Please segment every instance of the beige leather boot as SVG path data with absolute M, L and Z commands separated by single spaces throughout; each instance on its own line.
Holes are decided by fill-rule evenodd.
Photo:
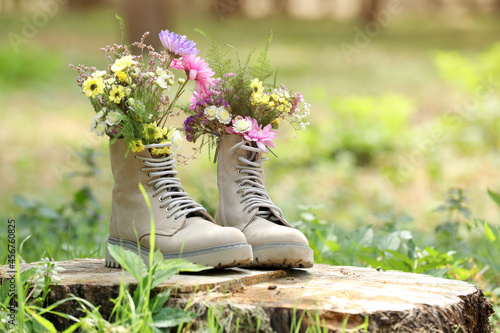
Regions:
M 176 175 L 175 162 L 172 155 L 152 156 L 147 149 L 140 153 L 129 152 L 125 158 L 127 146 L 123 140 L 117 140 L 110 147 L 111 166 L 115 183 L 112 194 L 112 209 L 110 223 L 110 234 L 106 242 L 113 244 L 123 244 L 123 247 L 137 253 L 139 241 L 141 248 L 140 253 L 146 263 L 149 254 L 151 213 L 138 186 L 139 183 L 143 185 L 151 202 L 156 234 L 155 246 L 161 250 L 165 259 L 183 258 L 194 263 L 216 267 L 227 267 L 243 265 L 252 261 L 251 248 L 242 232 L 235 228 L 226 228 L 215 224 L 212 218 L 201 205 L 195 202 L 185 191 Z M 119 267 L 118 263 L 111 257 L 106 248 L 106 267 Z
M 218 146 L 218 177 L 219 199 L 216 219 L 217 225 L 235 227 L 244 233 L 247 241 L 252 247 L 254 260 L 249 266 L 305 268 L 312 267 L 314 262 L 313 253 L 304 234 L 290 226 L 283 217 L 282 211 L 272 202 L 268 193 L 265 188 L 263 162 L 269 159 L 262 156 L 262 151 L 248 142 L 243 141 L 239 135 L 233 134 L 223 135 Z

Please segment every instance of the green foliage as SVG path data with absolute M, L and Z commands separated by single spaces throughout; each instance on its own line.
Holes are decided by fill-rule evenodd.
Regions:
M 17 219 L 23 222 L 18 224 L 18 231 L 20 239 L 27 239 L 28 245 L 21 255 L 23 259 L 29 262 L 38 260 L 44 251 L 52 258 L 56 260 L 87 256 L 98 256 L 101 251 L 100 247 L 96 248 L 96 244 L 100 244 L 103 237 L 98 231 L 102 222 L 102 207 L 90 186 L 85 183 L 75 190 L 70 199 L 53 208 L 41 200 L 29 199 L 22 196 L 14 196 L 14 203 L 22 210 Z M 75 155 L 80 159 L 82 168 L 71 170 L 65 175 L 67 178 L 82 177 L 87 183 L 99 173 L 95 159 L 97 154 L 90 148 L 85 148 Z M 1 253 L 0 261 L 5 261 L 6 253 Z M 78 245 L 74 247 L 75 239 Z M 37 243 L 36 247 L 30 246 Z M 39 248 L 44 249 L 41 253 Z M 81 246 L 86 243 L 86 247 Z
M 342 151 L 348 151 L 354 153 L 359 164 L 363 165 L 371 162 L 374 157 L 382 153 L 397 150 L 408 144 L 408 136 L 410 120 L 416 108 L 410 99 L 403 96 L 390 93 L 379 96 L 358 96 L 336 97 L 331 100 L 330 106 L 334 114 L 333 122 L 323 125 L 328 127 L 330 134 L 326 136 L 330 139 L 330 145 L 334 147 L 334 153 L 337 154 Z
M 361 266 L 369 266 L 385 270 L 398 270 L 406 272 L 421 273 L 442 277 L 455 278 L 459 275 L 463 275 L 463 269 L 467 270 L 466 263 L 468 258 L 458 258 L 453 251 L 440 251 L 429 245 L 420 246 L 414 242 L 412 231 L 406 230 L 400 230 L 398 223 L 406 223 L 406 219 L 395 219 L 387 221 L 384 228 L 377 229 L 372 226 L 364 226 L 351 231 L 344 230 L 339 227 L 333 227 L 328 223 L 318 219 L 311 208 L 304 208 L 297 226 L 305 233 L 315 253 L 315 258 L 317 262 L 344 266 L 348 265 Z
M 2 47 L 2 52 L 0 52 L 0 87 L 8 91 L 12 89 L 19 88 L 25 89 L 34 85 L 46 85 L 52 82 L 58 76 L 61 71 L 60 67 L 61 59 L 60 55 L 55 52 L 49 52 L 32 48 L 17 52 L 12 48 L 8 47 Z
M 446 51 L 437 52 L 434 59 L 439 75 L 447 81 L 457 86 L 468 95 L 465 98 L 452 106 L 446 111 L 451 111 L 455 117 L 454 121 L 450 122 L 449 117 L 445 117 L 442 125 L 453 139 L 454 144 L 465 151 L 469 151 L 472 147 L 477 150 L 483 147 L 496 149 L 500 141 L 498 134 L 500 127 L 500 117 L 498 117 L 498 104 L 500 100 L 500 88 L 496 80 L 500 75 L 500 66 L 498 60 L 500 56 L 500 43 L 496 43 L 478 55 L 474 58 L 466 56 L 456 51 Z
M 118 263 L 137 280 L 138 285 L 133 294 L 129 295 L 129 288 L 122 283 L 120 289 L 120 293 L 117 299 L 113 300 L 115 304 L 112 313 L 115 319 L 113 323 L 108 325 L 130 327 L 132 332 L 156 332 L 159 330 L 178 326 L 191 320 L 196 315 L 178 308 L 170 308 L 165 306 L 170 294 L 170 290 L 163 291 L 151 298 L 151 291 L 161 283 L 182 271 L 189 272 L 197 272 L 208 268 L 205 266 L 197 265 L 182 259 L 169 260 L 165 261 L 159 249 L 154 255 L 154 263 L 148 270 L 140 255 L 124 249 L 121 247 L 108 244 L 108 250 Z M 149 257 L 153 257 L 152 252 Z
M 231 60 L 228 56 L 227 53 L 222 50 L 221 46 L 214 41 L 208 34 L 201 30 L 195 29 L 210 42 L 205 56 L 206 61 L 210 64 L 210 68 L 215 72 L 215 77 L 223 77 L 224 74 L 231 72 L 232 68 L 233 68 Z

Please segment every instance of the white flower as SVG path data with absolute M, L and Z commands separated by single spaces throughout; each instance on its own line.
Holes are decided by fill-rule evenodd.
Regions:
M 94 116 L 91 122 L 91 124 L 90 131 L 93 132 L 95 131 L 98 123 L 99 123 L 100 119 L 100 118 L 96 116 L 98 115 Z
M 132 93 L 132 89 L 128 87 L 126 88 L 125 89 L 126 95 L 128 96 Z
M 168 89 L 169 87 L 169 76 L 165 75 L 164 75 L 157 78 L 156 83 L 163 89 Z
M 216 112 L 216 116 L 219 121 L 224 124 L 229 124 L 231 120 L 232 116 L 231 115 L 227 109 L 223 107 L 217 107 Z
M 216 116 L 217 112 L 217 107 L 215 106 L 209 106 L 204 109 L 204 113 L 207 117 L 208 120 L 214 120 Z
M 102 121 L 98 123 L 95 129 L 95 131 L 96 135 L 101 136 L 101 137 L 105 135 L 107 130 L 107 124 L 103 121 Z
M 171 140 L 172 146 L 175 151 L 178 151 L 180 148 L 182 144 L 183 138 L 180 131 L 177 130 L 176 129 L 172 135 Z
M 105 75 L 106 73 L 106 71 L 102 70 L 104 71 L 98 71 L 94 72 L 92 76 L 95 77 L 101 77 Z
M 161 76 L 163 76 L 167 74 L 164 70 L 159 67 L 157 67 L 156 74 L 156 75 Z
M 98 120 L 102 120 L 104 117 L 107 110 L 105 109 L 107 108 L 104 108 L 98 112 L 95 116 L 96 119 Z
M 113 112 L 109 112 L 107 116 L 105 121 L 108 125 L 112 126 L 118 124 L 121 120 L 121 116 L 120 112 L 116 111 L 111 111 Z
M 113 85 L 115 82 L 115 78 L 108 78 L 110 79 L 106 80 L 106 83 L 109 85 Z
M 235 120 L 233 126 L 233 130 L 238 133 L 244 133 L 249 130 L 252 124 L 251 121 L 245 119 L 240 117 Z

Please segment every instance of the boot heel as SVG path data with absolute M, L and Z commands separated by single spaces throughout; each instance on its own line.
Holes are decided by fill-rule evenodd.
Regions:
M 108 244 L 106 241 L 105 254 L 105 265 L 106 267 L 115 268 L 121 268 L 121 266 L 109 253 L 107 245 Z

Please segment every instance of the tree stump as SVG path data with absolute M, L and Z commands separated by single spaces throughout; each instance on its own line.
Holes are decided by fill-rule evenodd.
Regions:
M 219 309 L 218 318 L 226 318 L 227 327 L 239 318 L 240 332 L 254 332 L 259 320 L 261 332 L 288 332 L 302 317 L 301 326 L 303 332 L 309 325 L 325 327 L 331 332 L 341 332 L 344 324 L 348 333 L 368 321 L 368 332 L 466 332 L 470 333 L 491 332 L 489 317 L 493 312 L 492 306 L 486 299 L 481 290 L 466 282 L 437 278 L 431 276 L 393 271 L 379 271 L 369 268 L 332 266 L 317 264 L 311 269 L 273 270 L 255 270 L 236 268 L 177 275 L 159 286 L 158 291 L 172 287 L 172 295 L 168 305 L 184 307 L 190 300 L 196 300 L 189 310 L 200 313 L 200 317 L 191 326 L 190 331 L 201 329 L 208 307 Z M 118 295 L 120 281 L 122 277 L 122 270 L 104 267 L 104 259 L 76 259 L 58 263 L 66 270 L 59 273 L 61 281 L 49 294 L 50 303 L 66 298 L 71 294 L 84 298 L 100 308 L 104 316 L 108 316 L 112 308 L 110 300 Z M 79 315 L 75 304 L 67 302 L 59 310 L 72 315 Z M 132 291 L 135 287 L 135 280 L 125 271 L 123 280 L 129 283 Z M 58 317 L 53 319 L 60 330 L 69 324 Z M 34 264 L 23 265 L 23 269 L 32 268 Z

